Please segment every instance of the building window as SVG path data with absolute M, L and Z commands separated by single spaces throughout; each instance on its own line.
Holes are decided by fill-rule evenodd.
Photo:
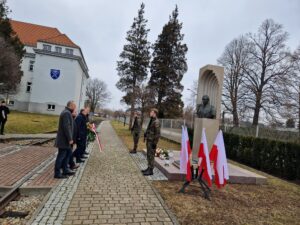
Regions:
M 27 82 L 26 91 L 28 93 L 30 93 L 31 92 L 32 82 Z
M 48 45 L 44 44 L 43 46 L 43 50 L 47 51 L 51 51 L 51 45 Z
M 29 71 L 33 71 L 34 67 L 34 61 L 30 60 L 29 67 Z
M 15 102 L 11 100 L 9 100 L 8 105 L 10 106 L 14 106 Z
M 49 104 L 48 105 L 48 106 L 47 110 L 50 111 L 54 111 L 55 109 L 55 105 Z
M 73 49 L 66 48 L 66 54 L 71 55 L 73 55 Z
M 62 53 L 62 48 L 60 47 L 55 47 L 55 51 L 58 53 Z

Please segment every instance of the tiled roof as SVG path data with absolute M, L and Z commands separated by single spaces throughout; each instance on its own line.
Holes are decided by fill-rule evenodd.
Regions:
M 29 46 L 36 47 L 38 41 L 46 42 L 48 43 L 61 45 L 70 47 L 79 48 L 71 39 L 66 36 L 68 35 L 63 34 L 56 28 L 49 27 L 23 22 L 12 20 L 11 21 L 12 29 L 14 30 L 23 44 Z

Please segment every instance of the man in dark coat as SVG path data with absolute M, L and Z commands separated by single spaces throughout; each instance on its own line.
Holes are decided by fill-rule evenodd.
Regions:
M 83 158 L 87 158 L 84 155 L 86 149 L 87 135 L 87 111 L 86 109 L 82 109 L 81 108 L 80 113 L 76 118 L 75 121 L 75 125 L 77 130 L 76 143 L 77 147 L 73 154 L 73 155 L 76 159 L 77 164 L 78 163 L 80 163 L 84 162 Z
M 72 154 L 72 152 L 71 145 L 74 143 L 73 138 L 73 130 L 74 126 L 73 122 L 72 113 L 75 110 L 76 106 L 74 102 L 75 101 L 69 101 L 67 104 L 66 108 L 61 113 L 59 118 L 59 122 L 57 134 L 55 145 L 58 149 L 58 152 L 55 164 L 54 178 L 58 178 L 59 179 L 63 178 L 67 178 L 67 175 L 73 175 L 75 174 L 72 170 L 68 169 L 68 163 L 70 158 L 70 154 Z M 63 175 L 61 172 L 61 167 L 63 171 Z
M 147 129 L 145 133 L 146 144 L 147 148 L 147 155 L 148 167 L 147 169 L 142 171 L 145 177 L 146 176 L 153 175 L 154 163 L 154 159 L 158 141 L 159 141 L 160 135 L 160 122 L 157 117 L 158 113 L 158 110 L 154 108 L 150 110 L 150 121 L 148 125 Z
M 75 122 L 75 117 L 76 119 L 77 115 L 76 109 L 75 109 L 72 114 L 73 122 L 73 140 L 76 140 L 77 138 L 77 130 Z M 74 162 L 74 160 L 73 151 L 72 154 L 70 156 L 69 162 L 69 166 L 71 170 L 77 169 L 80 166 L 78 165 Z M 72 152 L 73 150 L 73 148 L 75 143 L 74 142 L 71 146 Z
M 133 154 L 137 153 L 137 149 L 140 135 L 142 127 L 140 116 L 139 112 L 135 112 L 134 114 L 134 118 L 133 123 L 131 127 L 131 132 L 133 136 L 134 146 L 132 151 L 129 152 L 132 154 Z
M 4 135 L 4 128 L 7 121 L 7 117 L 10 112 L 9 108 L 6 105 L 5 101 L 2 101 L 0 107 L 0 135 Z

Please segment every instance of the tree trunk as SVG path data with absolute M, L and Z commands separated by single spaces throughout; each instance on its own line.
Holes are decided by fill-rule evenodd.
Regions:
M 300 86 L 299 84 L 298 97 L 298 123 L 299 137 L 300 135 Z
M 238 113 L 236 107 L 235 107 L 232 112 L 233 116 L 233 123 L 235 127 L 238 127 L 239 125 L 239 118 Z
M 233 125 L 236 127 L 240 126 L 239 125 L 239 118 L 237 108 L 237 97 L 233 98 L 232 99 L 232 109 L 233 121 Z M 237 91 L 235 95 L 236 97 L 237 95 Z
M 257 99 L 256 102 L 254 112 L 253 120 L 252 124 L 253 126 L 257 126 L 258 124 L 259 119 L 260 107 L 260 99 Z
M 158 112 L 158 116 L 159 118 L 163 118 L 164 116 L 164 115 L 161 104 L 162 100 L 162 97 L 160 93 L 158 96 L 157 106 Z

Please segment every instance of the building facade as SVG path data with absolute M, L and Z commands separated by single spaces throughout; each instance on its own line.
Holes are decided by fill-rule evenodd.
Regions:
M 86 84 L 89 77 L 88 70 L 81 48 L 77 45 L 66 35 L 61 33 L 58 29 L 44 26 L 21 22 L 12 20 L 11 23 L 13 29 L 16 33 L 25 47 L 26 52 L 22 61 L 21 67 L 23 74 L 18 90 L 15 94 L 7 96 L 0 96 L 3 98 L 8 98 L 8 105 L 13 110 L 23 111 L 48 114 L 59 114 L 69 100 L 74 100 L 79 108 L 83 107 L 86 99 L 85 93 L 86 89 Z

